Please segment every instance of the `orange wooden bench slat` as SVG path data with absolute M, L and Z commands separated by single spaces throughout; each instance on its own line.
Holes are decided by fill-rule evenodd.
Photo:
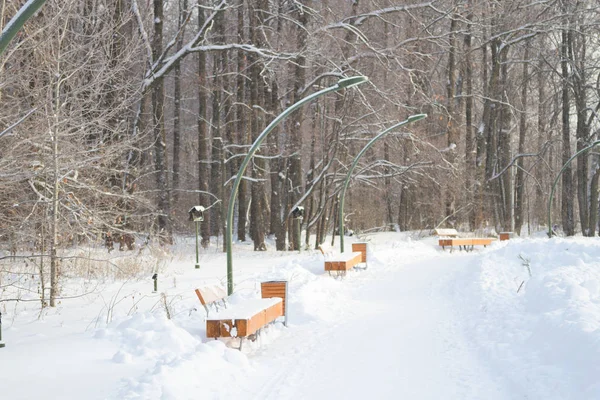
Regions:
M 363 256 L 362 253 L 356 253 L 353 257 L 349 259 L 344 261 L 340 260 L 333 260 L 325 261 L 325 271 L 346 271 L 350 269 L 361 262 Z
M 278 297 L 282 299 L 283 311 L 283 316 L 287 316 L 287 303 L 286 305 L 287 297 L 287 291 L 288 289 L 286 281 L 268 281 L 266 282 L 261 282 L 261 298 L 267 298 Z M 287 325 L 287 319 L 285 324 Z
M 284 316 L 283 302 L 279 302 L 261 311 L 250 318 L 232 319 L 207 320 L 206 336 L 210 338 L 227 337 L 246 337 L 255 333 L 261 328 L 269 323 L 274 321 L 279 317 Z
M 362 253 L 362 255 L 361 262 L 366 263 L 367 261 L 367 243 L 363 242 L 354 242 L 356 243 L 352 243 L 352 251 L 354 252 L 358 252 Z
M 472 245 L 482 245 L 486 246 L 491 244 L 494 240 L 495 239 L 489 238 L 473 238 L 472 241 Z
M 481 245 L 486 246 L 491 244 L 496 238 L 446 238 L 444 239 L 439 239 L 439 245 L 443 248 L 447 246 L 453 247 L 454 246 L 465 246 L 465 250 L 467 246 L 476 246 Z

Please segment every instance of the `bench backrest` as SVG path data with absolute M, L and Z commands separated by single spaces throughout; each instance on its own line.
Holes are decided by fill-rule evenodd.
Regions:
M 437 228 L 439 229 L 434 229 L 434 234 L 438 236 L 455 237 L 459 236 L 458 235 L 458 233 L 456 229 L 442 228 Z
M 216 285 L 211 285 L 196 289 L 194 289 L 201 303 L 204 307 L 208 315 L 210 305 L 215 304 L 215 307 L 221 300 L 226 307 L 225 298 L 227 297 L 227 293 L 223 287 Z
M 354 242 L 356 243 L 352 243 L 352 251 L 355 252 L 360 252 L 362 255 L 361 262 L 366 264 L 367 260 L 367 243 L 365 242 Z
M 283 311 L 285 319 L 284 323 L 287 327 L 287 302 L 288 286 L 287 281 L 269 281 L 265 282 L 261 282 L 261 298 L 267 298 L 278 297 L 282 299 L 283 305 Z

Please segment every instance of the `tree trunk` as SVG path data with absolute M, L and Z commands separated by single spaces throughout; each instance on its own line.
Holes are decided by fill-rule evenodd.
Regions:
M 586 62 L 586 50 L 585 27 L 580 25 L 574 29 L 569 31 L 569 57 L 575 73 L 571 74 L 571 80 L 574 96 L 575 108 L 577 113 L 576 128 L 576 151 L 580 151 L 590 144 L 590 127 L 588 123 L 587 75 Z M 590 212 L 589 183 L 588 175 L 589 171 L 589 153 L 578 155 L 577 162 L 577 196 L 578 200 L 581 229 L 584 236 L 594 236 L 594 227 L 590 225 L 589 216 Z
M 600 167 L 599 169 L 597 164 L 595 170 L 593 174 L 591 179 L 590 202 L 589 225 L 590 232 L 589 236 L 593 237 L 595 235 L 598 222 L 599 190 Z M 596 164 L 598 161 L 596 159 Z
M 257 153 L 253 158 L 251 171 L 253 180 L 251 191 L 252 200 L 251 203 L 251 233 L 255 251 L 266 251 L 265 236 L 264 209 L 265 190 L 264 183 L 264 173 L 266 164 L 264 158 L 260 157 L 262 154 Z M 248 57 L 251 65 L 250 98 L 250 102 L 252 109 L 252 116 L 250 125 L 253 143 L 258 138 L 264 125 L 263 110 L 262 103 L 260 96 L 263 93 L 261 84 L 262 80 L 260 75 L 263 65 L 255 54 L 250 54 Z M 264 19 L 263 13 L 266 12 L 264 0 L 260 0 L 257 4 L 251 4 L 249 12 L 250 16 L 249 22 L 250 35 L 252 39 L 252 43 L 259 48 L 263 45 L 261 26 Z
M 457 162 L 457 148 L 460 137 L 455 112 L 455 106 L 456 62 L 456 33 L 458 22 L 458 15 L 453 15 L 451 19 L 449 38 L 449 44 L 447 70 L 447 78 L 446 91 L 447 101 L 446 105 L 447 113 L 447 154 L 446 158 L 452 169 L 446 179 L 446 187 L 444 191 L 445 199 L 445 218 L 448 225 L 455 226 L 456 222 L 456 196 L 452 176 L 458 167 Z
M 511 162 L 511 119 L 512 113 L 509 106 L 509 100 L 507 96 L 508 80 L 508 48 L 505 44 L 500 54 L 501 70 L 501 82 L 499 86 L 500 92 L 497 97 L 502 100 L 499 104 L 500 110 L 500 115 L 498 119 L 498 130 L 496 135 L 498 139 L 498 170 L 504 169 Z M 497 193 L 495 197 L 498 201 L 497 205 L 500 215 L 500 230 L 512 230 L 513 221 L 512 168 L 508 168 L 505 173 L 498 178 Z
M 213 63 L 212 100 L 211 137 L 212 137 L 210 179 L 210 192 L 219 199 L 223 199 L 223 192 L 221 170 L 221 164 L 223 157 L 222 116 L 222 91 L 223 93 L 222 79 L 224 68 L 223 58 L 225 50 L 213 52 Z M 222 204 L 218 203 L 211 209 L 210 226 L 211 236 L 218 236 L 222 219 Z M 223 43 L 224 28 L 223 23 L 224 11 L 220 11 L 214 19 L 213 31 L 215 32 L 214 43 L 219 44 Z
M 181 125 L 180 121 L 181 111 L 181 66 L 178 62 L 173 71 L 174 80 L 173 105 L 173 156 L 172 193 L 172 203 L 175 208 L 179 199 L 180 177 L 180 162 L 181 140 Z M 179 0 L 179 10 L 178 29 L 181 29 L 187 15 L 187 0 Z M 183 44 L 184 35 L 182 33 L 177 42 L 176 49 L 180 50 Z
M 198 179 L 199 201 L 200 205 L 206 208 L 211 205 L 211 199 L 208 195 L 210 178 L 209 158 L 210 140 L 207 128 L 208 115 L 207 106 L 207 75 L 206 56 L 204 52 L 198 52 L 198 65 L 197 69 L 198 75 L 198 114 L 197 118 L 198 140 Z M 210 244 L 211 224 L 211 214 L 207 212 L 201 225 L 202 246 L 206 248 Z M 204 25 L 205 19 L 205 13 L 203 9 L 198 6 L 198 30 Z
M 465 183 L 465 192 L 467 196 L 467 202 L 471 207 L 468 213 L 468 221 L 470 230 L 474 230 L 476 226 L 475 193 L 476 169 L 476 148 L 474 140 L 472 119 L 473 113 L 473 80 L 471 50 L 471 43 L 472 39 L 471 28 L 471 22 L 473 18 L 472 5 L 472 0 L 468 0 L 467 6 L 469 10 L 467 17 L 467 21 L 466 32 L 464 38 L 464 50 L 465 54 L 464 67 L 465 93 L 465 160 L 466 164 Z
M 271 188 L 270 201 L 270 222 L 269 232 L 275 236 L 276 251 L 283 251 L 287 250 L 287 221 L 285 201 L 286 179 L 286 174 L 287 161 L 281 154 L 283 150 L 283 146 L 279 127 L 275 127 L 273 132 L 269 135 L 268 140 L 271 158 L 269 162 Z M 279 90 L 276 77 L 271 78 L 271 94 L 265 93 L 265 97 L 269 100 L 269 109 L 276 115 L 279 111 Z M 282 32 L 282 20 L 278 17 L 276 30 L 277 34 L 278 42 Z M 278 14 L 281 14 L 283 6 L 284 0 L 278 0 Z
M 563 166 L 571 156 L 570 134 L 569 111 L 570 107 L 569 88 L 568 80 L 569 80 L 568 52 L 569 44 L 569 34 L 566 28 L 561 31 L 561 55 L 562 91 L 562 162 Z M 564 233 L 568 236 L 574 236 L 574 194 L 572 170 L 571 165 L 567 165 L 562 175 L 562 196 L 561 216 Z
M 542 149 L 545 139 L 544 133 L 548 130 L 546 122 L 547 116 L 545 89 L 544 59 L 540 56 L 539 58 L 537 70 L 538 99 L 537 138 L 537 148 L 539 152 Z M 541 159 L 539 162 L 539 166 L 535 169 L 536 185 L 534 215 L 534 219 L 538 224 L 542 224 L 546 217 L 545 211 L 547 208 L 547 196 L 544 192 L 544 177 Z
M 246 125 L 246 89 L 247 85 L 245 77 L 246 71 L 246 54 L 241 50 L 237 50 L 237 67 L 236 100 L 238 105 L 236 108 L 237 121 L 238 143 L 244 145 L 249 145 L 251 137 L 250 132 Z M 238 190 L 238 221 L 237 232 L 238 240 L 246 242 L 247 211 L 248 213 L 248 185 L 246 181 L 241 180 Z M 239 43 L 245 43 L 244 18 L 244 0 L 240 0 L 238 5 L 237 16 L 237 32 Z M 237 174 L 241 161 L 236 158 L 233 160 Z
M 528 72 L 530 42 L 528 41 L 525 45 L 523 69 L 522 74 L 521 103 L 521 113 L 519 117 L 519 140 L 518 153 L 522 155 L 525 151 L 525 140 L 527 132 L 527 121 L 528 93 L 529 71 Z M 515 180 L 515 199 L 514 203 L 515 223 L 515 231 L 520 235 L 523 222 L 524 208 L 525 183 L 524 176 L 524 158 L 520 157 L 517 161 L 517 170 Z
M 155 175 L 158 194 L 158 232 L 161 238 L 164 243 L 172 243 L 172 230 L 170 216 L 170 194 L 169 179 L 167 171 L 166 140 L 165 130 L 164 111 L 165 97 L 164 80 L 162 77 L 157 79 L 152 88 L 152 95 L 154 146 Z M 152 47 L 152 57 L 156 61 L 162 53 L 163 27 L 163 0 L 154 0 L 154 31 Z
M 290 206 L 294 205 L 302 195 L 302 161 L 301 157 L 302 149 L 302 126 L 304 113 L 301 111 L 297 111 L 290 116 L 289 130 L 290 132 L 290 150 L 292 154 L 289 162 L 291 186 L 292 185 L 289 201 Z M 304 54 L 306 45 L 307 36 L 308 13 L 303 0 L 300 0 L 296 6 L 297 19 L 298 23 L 296 34 L 297 41 L 296 48 L 299 54 L 295 61 L 294 66 L 293 95 L 291 101 L 292 105 L 301 99 L 300 90 L 305 86 L 306 78 L 306 58 Z M 296 223 L 291 223 L 291 243 L 293 251 L 300 249 L 300 238 L 296 227 Z

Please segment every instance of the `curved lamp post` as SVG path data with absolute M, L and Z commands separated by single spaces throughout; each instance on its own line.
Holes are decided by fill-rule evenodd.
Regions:
M 22 6 L 14 17 L 8 23 L 0 35 L 0 55 L 2 54 L 12 39 L 22 27 L 28 19 L 32 17 L 35 12 L 47 1 L 45 0 L 29 0 L 26 4 Z
M 590 150 L 594 147 L 600 144 L 600 140 L 594 142 L 588 146 L 580 150 L 573 155 L 563 166 L 556 177 L 553 184 L 550 194 L 548 202 L 548 235 L 550 239 L 552 236 L 551 209 L 551 205 L 555 190 L 557 184 L 559 179 L 563 173 L 570 164 L 572 160 L 576 158 L 581 154 Z
M 340 194 L 339 207 L 339 217 L 340 251 L 342 254 L 344 251 L 344 221 L 343 217 L 344 213 L 344 203 L 346 191 L 349 185 L 352 173 L 362 155 L 379 139 L 389 132 L 409 123 L 417 121 L 427 117 L 427 114 L 419 114 L 411 116 L 407 119 L 388 128 L 381 132 L 370 140 L 354 159 L 352 164 L 348 171 Z
M 265 138 L 273 129 L 278 124 L 293 111 L 310 101 L 326 94 L 332 92 L 358 85 L 368 81 L 368 78 L 363 76 L 356 76 L 342 79 L 336 83 L 337 84 L 314 93 L 300 100 L 285 110 L 279 115 L 265 128 L 252 145 L 241 165 L 233 185 L 228 206 L 225 237 L 227 257 L 227 283 L 228 295 L 233 294 L 233 278 L 232 255 L 232 245 L 233 215 L 235 199 L 246 168 L 249 162 Z

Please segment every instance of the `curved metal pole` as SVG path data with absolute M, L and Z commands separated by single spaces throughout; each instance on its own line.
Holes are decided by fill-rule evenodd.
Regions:
M 577 158 L 581 154 L 587 151 L 600 144 L 600 140 L 594 142 L 590 145 L 580 150 L 571 157 L 563 166 L 556 177 L 553 183 L 548 202 L 548 235 L 550 239 L 552 236 L 551 209 L 551 206 L 556 186 L 560 177 L 569 165 L 573 159 Z
M 338 215 L 339 223 L 340 245 L 340 252 L 344 253 L 344 221 L 343 217 L 344 213 L 344 207 L 345 195 L 350 182 L 351 176 L 353 171 L 357 165 L 359 160 L 366 151 L 378 140 L 386 134 L 391 131 L 409 123 L 417 121 L 427 117 L 427 114 L 418 114 L 409 117 L 405 120 L 390 127 L 381 132 L 370 140 L 354 159 L 352 164 L 348 171 L 340 194 L 339 207 L 339 217 Z
M 311 100 L 324 95 L 328 93 L 351 87 L 368 81 L 368 78 L 363 76 L 357 76 L 348 78 L 342 79 L 335 85 L 324 89 L 302 99 L 285 110 L 272 121 L 263 131 L 254 142 L 241 165 L 233 185 L 229 201 L 226 222 L 226 230 L 225 235 L 227 258 L 227 283 L 228 295 L 233 294 L 233 278 L 232 255 L 232 243 L 233 217 L 234 205 L 237 193 L 246 168 L 250 160 L 258 149 L 262 142 L 273 129 L 278 124 L 289 114 Z
M 45 0 L 29 0 L 26 4 L 21 7 L 17 13 L 4 28 L 0 36 L 0 55 L 4 52 L 9 43 L 29 18 L 31 18 L 36 11 L 47 1 Z

